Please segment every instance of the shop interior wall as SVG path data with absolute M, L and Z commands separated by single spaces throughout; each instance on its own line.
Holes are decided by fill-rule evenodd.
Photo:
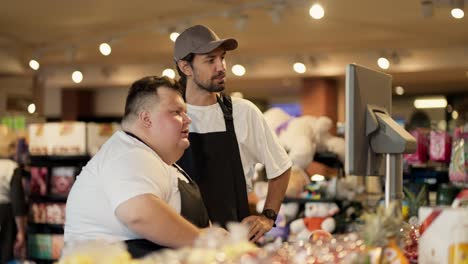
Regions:
M 0 79 L 0 116 L 3 116 L 7 114 L 11 114 L 13 112 L 17 112 L 13 109 L 9 109 L 7 105 L 8 100 L 13 101 L 15 98 L 25 103 L 30 99 L 32 103 L 33 96 L 32 89 L 33 81 L 31 77 L 19 76 L 2 76 Z

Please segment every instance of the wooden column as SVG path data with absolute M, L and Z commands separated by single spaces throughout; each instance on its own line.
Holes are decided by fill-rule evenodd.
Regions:
M 61 93 L 62 101 L 62 119 L 65 121 L 73 121 L 77 120 L 81 117 L 90 117 L 94 115 L 94 92 L 90 90 L 64 89 L 62 89 L 62 95 Z
M 318 117 L 321 116 L 326 116 L 332 120 L 332 127 L 329 133 L 336 134 L 336 127 L 338 107 L 338 83 L 335 79 L 327 78 L 305 78 L 303 81 L 303 85 L 301 93 L 301 103 L 304 116 L 305 115 L 310 115 Z M 323 164 L 316 162 L 312 162 L 305 171 L 310 175 L 316 174 L 327 175 L 335 174 L 336 170 L 328 167 Z
M 303 85 L 301 93 L 301 102 L 304 115 L 321 116 L 326 116 L 330 118 L 333 122 L 334 127 L 336 125 L 337 117 L 337 106 L 338 102 L 337 93 L 337 82 L 335 79 L 327 78 L 307 78 L 303 80 Z

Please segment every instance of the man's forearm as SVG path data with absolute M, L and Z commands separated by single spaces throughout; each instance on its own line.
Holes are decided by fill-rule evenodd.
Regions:
M 199 229 L 178 214 L 166 203 L 155 196 L 149 194 L 145 194 L 130 199 L 117 207 L 116 212 L 117 217 L 133 231 L 139 234 L 143 237 L 157 244 L 174 248 L 191 245 L 195 239 L 200 233 Z
M 17 232 L 25 233 L 26 229 L 27 216 L 16 216 L 15 219 L 17 230 Z
M 291 168 L 289 168 L 279 176 L 275 178 L 268 181 L 268 190 L 267 197 L 266 199 L 264 208 L 274 209 L 273 210 L 278 213 L 278 212 L 283 201 L 288 184 L 290 176 L 290 172 Z

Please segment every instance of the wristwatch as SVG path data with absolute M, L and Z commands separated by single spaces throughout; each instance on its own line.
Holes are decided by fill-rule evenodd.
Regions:
M 273 227 L 276 227 L 276 224 L 275 224 L 277 217 L 277 213 L 272 209 L 265 209 L 262 211 L 262 215 L 269 219 L 273 220 Z

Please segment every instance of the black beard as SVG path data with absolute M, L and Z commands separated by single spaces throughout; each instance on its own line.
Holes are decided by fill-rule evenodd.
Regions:
M 197 85 L 200 88 L 209 92 L 220 92 L 224 90 L 225 88 L 224 82 L 223 85 L 204 85 L 199 82 L 197 81 L 199 80 L 194 79 L 194 81 Z

